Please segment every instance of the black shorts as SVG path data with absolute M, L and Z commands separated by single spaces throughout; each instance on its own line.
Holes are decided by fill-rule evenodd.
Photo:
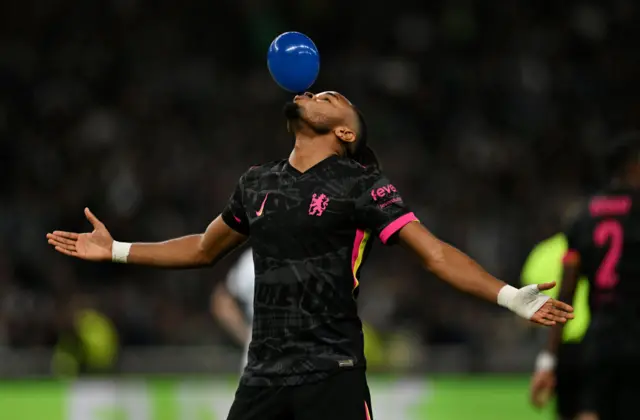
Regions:
M 589 369 L 586 383 L 588 408 L 598 414 L 599 420 L 623 420 L 640 418 L 640 333 L 637 327 L 619 331 L 615 324 L 604 324 L 604 320 L 599 320 L 598 324 L 592 323 L 593 331 L 590 330 L 585 338 L 585 354 Z
M 597 412 L 599 420 L 630 420 L 640 418 L 640 386 L 638 383 L 638 368 L 636 367 L 632 370 L 607 370 L 603 369 L 598 376 L 594 378 L 596 386 L 592 388 L 591 400 L 593 403 L 593 409 L 589 411 Z
M 353 369 L 339 372 L 332 376 L 319 382 L 295 386 L 283 386 L 263 387 L 240 385 L 237 390 L 234 401 L 226 420 L 369 420 L 373 419 L 369 390 L 366 379 L 364 369 Z
M 556 370 L 556 412 L 559 419 L 573 419 L 579 414 L 587 409 L 586 402 L 585 388 L 586 370 L 583 357 L 582 345 L 578 343 L 565 343 L 560 346 L 558 354 L 558 362 Z

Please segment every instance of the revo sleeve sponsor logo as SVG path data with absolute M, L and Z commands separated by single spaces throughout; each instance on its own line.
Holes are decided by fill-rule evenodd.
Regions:
M 387 196 L 390 195 L 397 193 L 397 192 L 396 188 L 391 184 L 389 184 L 382 187 L 375 189 L 375 188 L 371 190 L 371 197 L 372 197 L 374 201 L 378 201 L 378 199 L 382 199 Z

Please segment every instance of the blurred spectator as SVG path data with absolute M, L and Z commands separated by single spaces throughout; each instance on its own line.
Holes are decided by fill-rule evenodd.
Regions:
M 117 362 L 118 346 L 118 335 L 111 321 L 92 306 L 87 296 L 71 296 L 69 301 L 61 303 L 57 312 L 58 318 L 58 338 L 53 357 L 52 368 L 54 374 L 62 376 L 75 376 L 79 374 L 101 374 L 113 372 Z

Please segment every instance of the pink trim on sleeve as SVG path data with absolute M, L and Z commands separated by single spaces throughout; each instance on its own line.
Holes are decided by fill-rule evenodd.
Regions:
M 409 223 L 414 221 L 418 221 L 418 219 L 413 212 L 402 215 L 396 219 L 392 222 L 380 232 L 379 237 L 382 243 L 386 244 L 390 237 L 394 235 L 398 231 Z

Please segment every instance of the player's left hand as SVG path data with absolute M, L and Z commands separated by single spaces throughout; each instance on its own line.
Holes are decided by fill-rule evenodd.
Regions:
M 564 324 L 569 320 L 574 318 L 573 307 L 565 303 L 549 297 L 546 302 L 534 313 L 530 320 L 535 323 L 547 326 L 552 326 L 558 323 Z M 540 292 L 542 291 L 549 290 L 556 286 L 556 282 L 551 282 L 537 285 L 537 293 L 536 297 L 547 297 Z
M 573 319 L 573 308 L 569 305 L 549 297 L 540 292 L 554 288 L 556 283 L 554 282 L 537 285 L 530 285 L 517 289 L 511 286 L 505 286 L 500 292 L 498 296 L 498 303 L 508 308 L 520 316 L 535 323 L 547 326 L 552 326 L 558 323 L 566 323 L 568 319 Z

